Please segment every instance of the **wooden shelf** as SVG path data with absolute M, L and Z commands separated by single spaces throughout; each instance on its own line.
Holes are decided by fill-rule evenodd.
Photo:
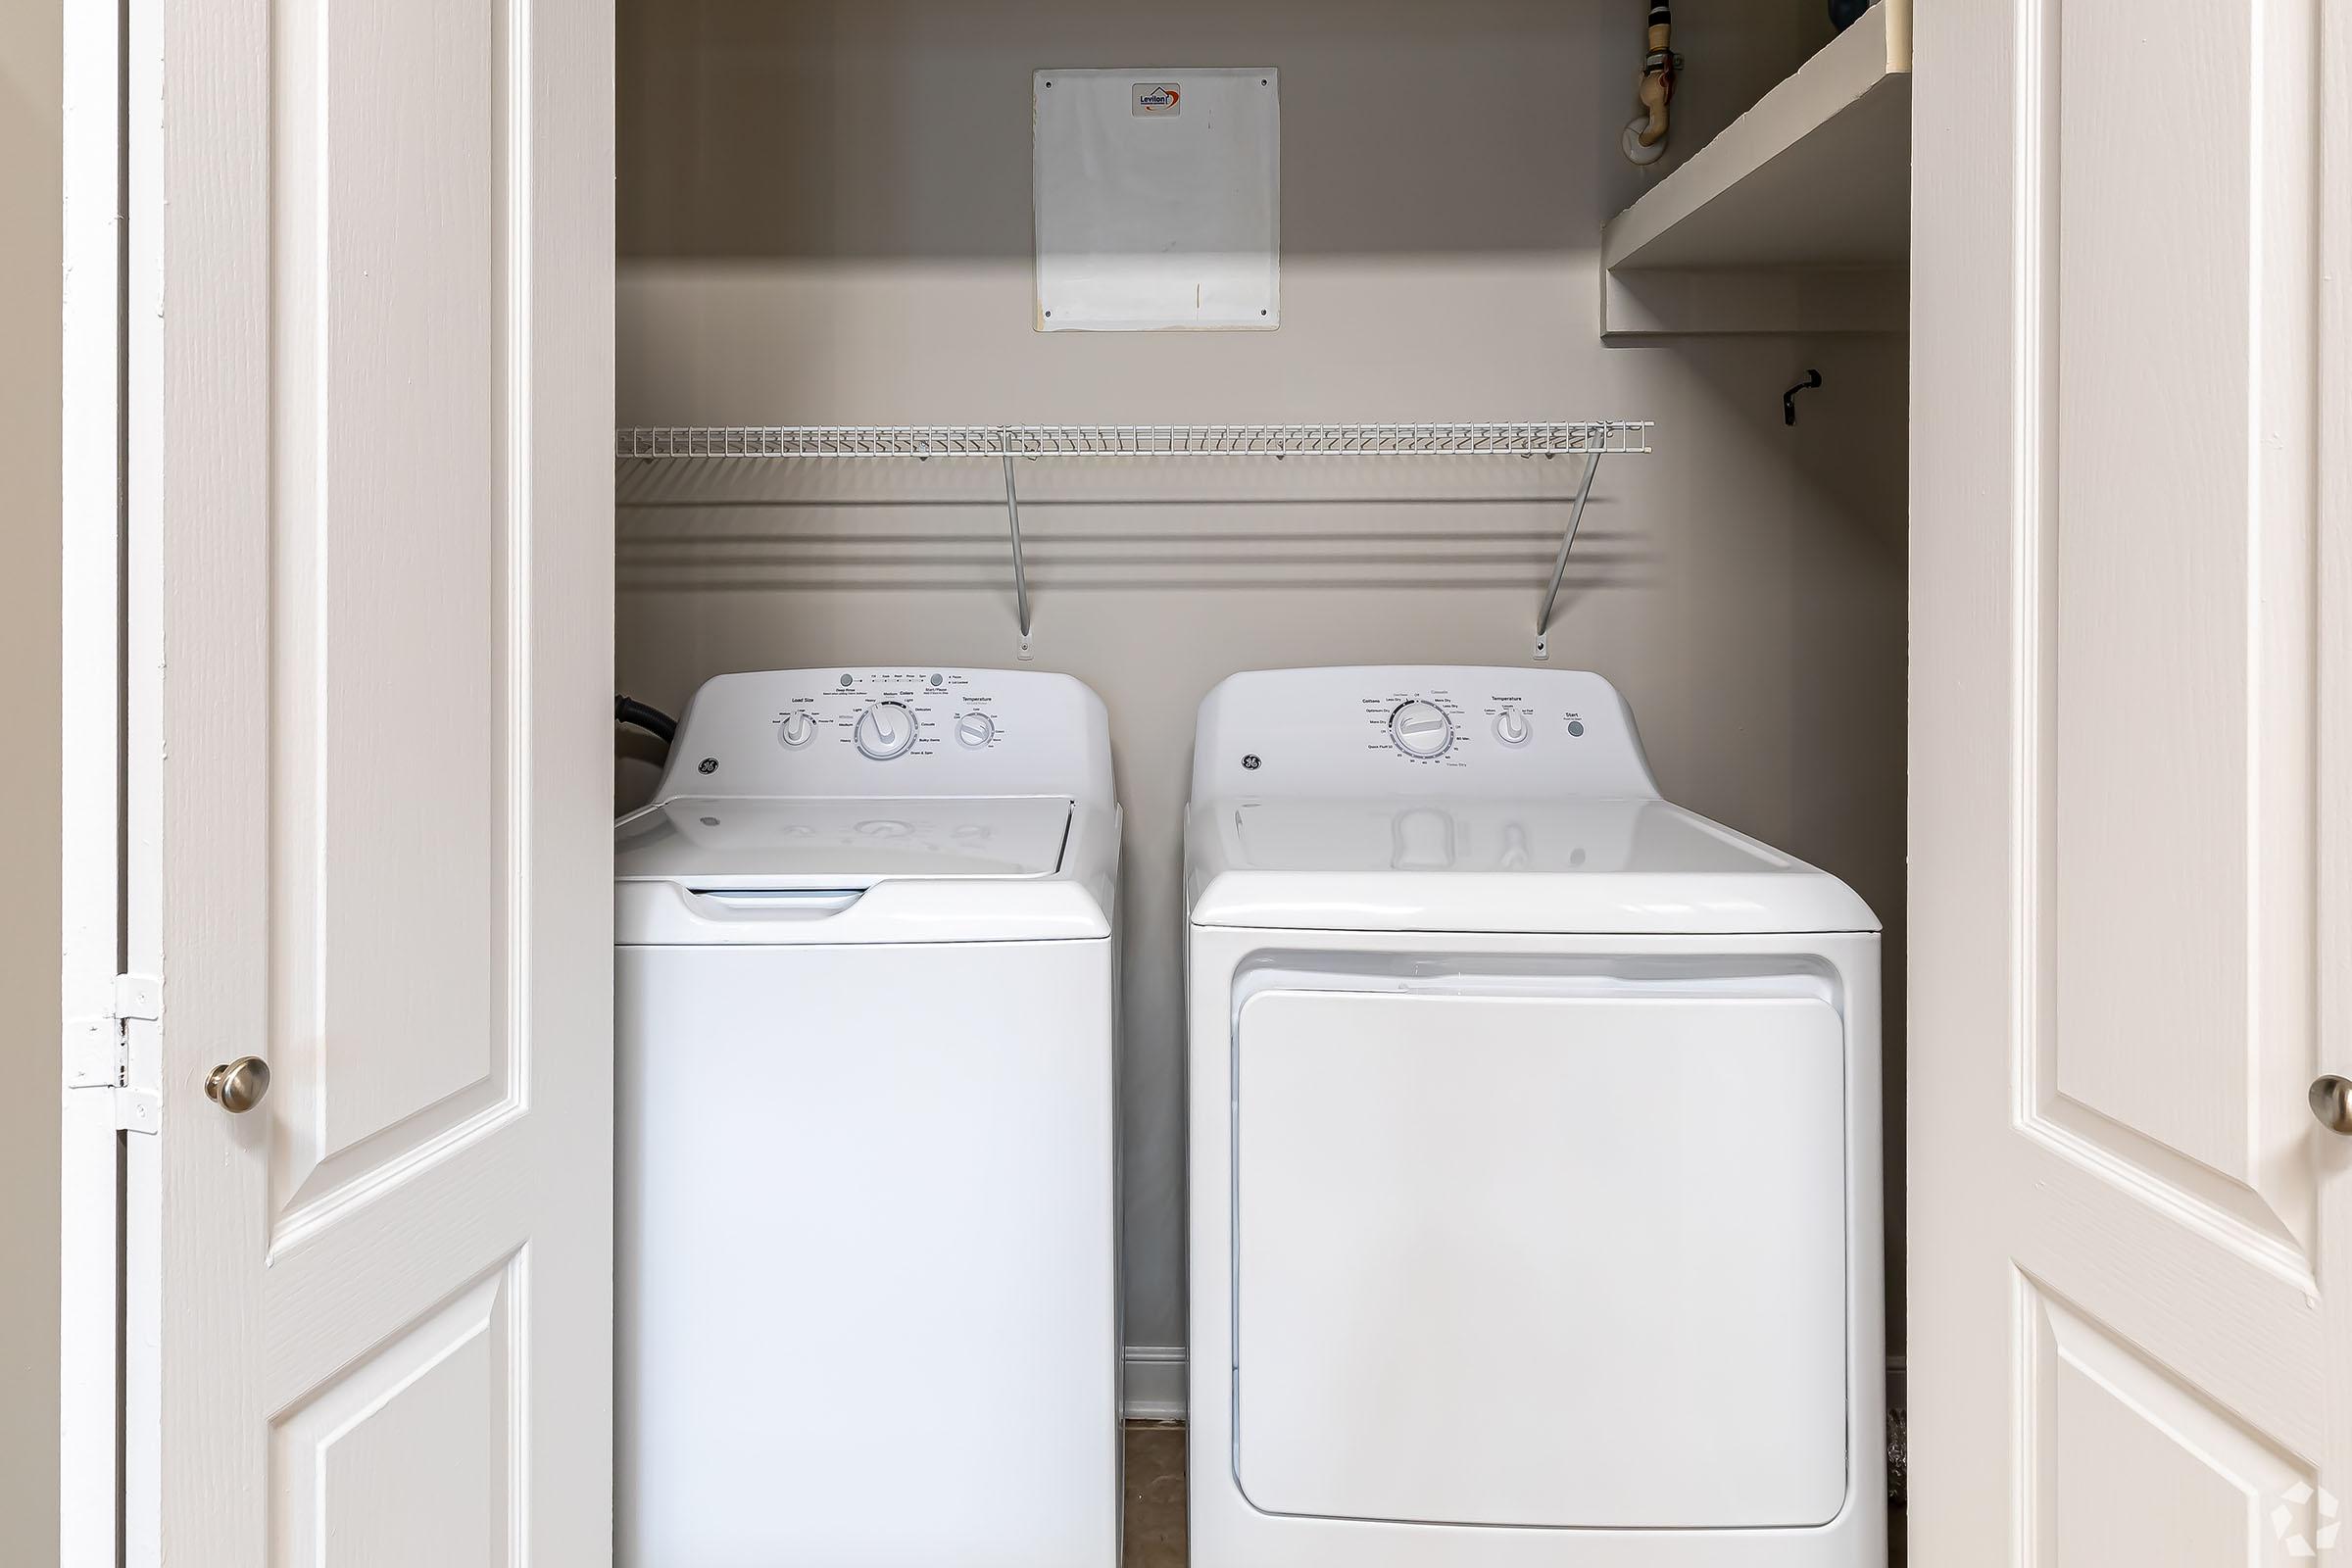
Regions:
M 1872 331 L 1904 329 L 1907 308 L 1909 220 L 1911 0 L 1882 0 L 1796 72 L 1603 228 L 1603 335 L 1615 337 L 1694 332 Z

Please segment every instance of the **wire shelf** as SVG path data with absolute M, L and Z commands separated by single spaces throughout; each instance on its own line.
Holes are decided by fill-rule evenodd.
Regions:
M 1536 617 L 1535 658 L 1548 658 L 1548 623 L 1601 457 L 1609 454 L 1649 454 L 1650 420 L 1384 424 L 1029 425 L 744 427 L 633 427 L 616 431 L 615 452 L 620 459 L 884 459 L 981 458 L 1001 461 L 1021 659 L 1030 659 L 1031 611 L 1021 535 L 1016 459 L 1203 457 L 1583 457 L 1586 461 L 1544 598 Z
M 845 459 L 1018 458 L 1501 456 L 1547 457 L 1648 453 L 1651 420 L 1398 424 L 1300 424 L 742 427 L 636 427 L 616 432 L 616 456 L 623 458 Z

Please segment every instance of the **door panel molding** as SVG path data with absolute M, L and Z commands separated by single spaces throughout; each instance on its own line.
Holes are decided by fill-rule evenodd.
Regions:
M 2273 1516 L 2301 1488 L 2317 1492 L 2316 1472 L 2308 1460 L 2280 1449 L 2261 1434 L 2020 1271 L 2017 1276 L 2020 1427 L 2027 1436 L 2017 1476 L 2023 1562 L 2044 1566 L 2190 1561 L 2213 1567 L 2273 1564 Z M 2087 1473 L 2066 1461 L 2090 1451 L 2123 1460 Z
M 271 1562 L 326 1562 L 329 1540 L 366 1541 L 378 1561 L 426 1563 L 470 1540 L 480 1561 L 527 1562 L 527 1515 L 513 1489 L 514 1468 L 527 1438 L 522 1422 L 526 1348 L 515 1306 L 526 1291 L 527 1253 L 517 1253 L 316 1389 L 272 1419 Z M 453 1429 L 468 1446 L 448 1446 Z
M 513 776 L 530 674 L 515 628 L 528 608 L 514 564 L 530 554 L 531 514 L 507 445 L 527 428 L 528 391 L 515 367 L 528 254 L 500 214 L 527 134 L 530 81 L 512 46 L 509 9 L 472 0 L 428 0 L 393 20 L 306 0 L 276 0 L 272 10 L 271 283 L 272 686 L 270 694 L 272 1059 L 281 1100 L 270 1171 L 283 1230 L 303 1232 L 368 1196 L 377 1167 L 403 1164 L 517 1099 L 528 1072 L 518 1001 L 529 992 L 517 903 L 529 879 L 516 851 L 529 827 Z M 376 961 L 385 926 L 403 932 L 403 963 Z M 384 834 L 379 826 L 419 796 L 436 806 Z
M 2110 0 L 2048 0 L 2022 8 L 2019 31 L 2017 401 L 2020 460 L 2016 679 L 2024 1054 L 2022 1126 L 2294 1276 L 2309 1280 L 2315 1199 L 2294 1089 L 2314 1072 L 2310 773 L 2313 763 L 2310 487 L 2291 472 L 2311 450 L 2317 263 L 2312 161 L 2258 137 L 2210 180 L 2223 191 L 2210 213 L 2184 210 L 2208 182 L 2192 180 L 2160 215 L 2145 182 L 2188 163 L 2180 149 L 2147 146 L 2147 133 L 2202 142 L 2215 128 L 2194 120 L 2127 139 L 2084 129 L 2122 117 L 2105 95 L 2165 93 L 2148 52 L 2109 47 L 2123 15 Z M 2309 64 L 2318 19 L 2311 0 L 2270 0 L 2217 25 L 2198 53 L 2155 52 L 2177 93 L 2221 78 L 2218 111 L 2312 122 Z M 2113 300 L 2114 248 L 2185 250 L 2169 265 L 2255 291 L 2257 325 L 2235 357 L 2228 340 L 2156 350 L 2134 379 L 2155 394 L 2068 396 L 2163 337 Z M 2119 472 L 2159 428 L 2180 432 L 2160 471 L 2118 496 Z M 2235 387 L 2250 404 L 2242 423 L 2200 415 Z M 2194 237 L 2165 249 L 2132 228 L 2159 220 Z M 2198 825 L 2252 818 L 2256 833 L 2236 841 Z M 2148 897 L 2148 865 L 2175 882 L 2175 898 Z

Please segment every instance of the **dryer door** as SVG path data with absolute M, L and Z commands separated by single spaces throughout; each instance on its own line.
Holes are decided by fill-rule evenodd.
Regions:
M 1836 1006 L 1819 996 L 1655 990 L 1497 995 L 1266 989 L 1243 1002 L 1236 1031 L 1236 1474 L 1254 1506 L 1275 1513 L 1435 1523 L 1648 1529 L 1819 1526 L 1841 1511 L 1847 1481 L 1843 1031 Z

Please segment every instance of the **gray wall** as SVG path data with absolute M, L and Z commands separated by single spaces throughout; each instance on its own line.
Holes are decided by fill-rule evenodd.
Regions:
M 60 7 L 56 0 L 0 0 L 0 423 L 17 455 L 0 528 L 0 668 L 8 671 L 7 750 L 0 767 L 0 996 L 8 999 L 0 1042 L 0 1562 L 55 1562 L 57 1549 L 58 1150 L 60 1072 L 58 934 L 59 838 L 58 759 L 60 277 Z
M 1594 249 L 1600 224 L 1642 185 L 1616 151 L 1643 38 L 1636 0 L 1202 0 L 1168 8 L 1067 0 L 977 7 L 947 0 L 621 0 L 619 406 L 623 423 L 1068 422 L 1642 416 L 1658 419 L 1656 455 L 1605 463 L 1554 626 L 1553 666 L 1599 669 L 1627 691 L 1669 795 L 1846 876 L 1890 923 L 1889 1061 L 1900 1063 L 1904 656 L 1904 347 L 1898 339 L 1704 340 L 1624 349 L 1598 343 Z M 1568 462 L 1435 462 L 1024 468 L 1036 663 L 1087 679 L 1108 703 L 1127 820 L 1123 1072 L 1130 1344 L 1183 1343 L 1180 824 L 1196 703 L 1233 669 L 1314 662 L 1529 662 L 1533 616 L 1576 473 Z M 621 466 L 619 686 L 673 710 L 715 671 L 858 662 L 1011 664 L 1016 649 L 997 481 L 984 465 Z M 1278 66 L 1284 93 L 1283 328 L 1270 334 L 1039 335 L 1030 330 L 1030 72 L 1040 66 Z M 1686 71 L 1675 144 L 1693 148 L 1827 36 L 1818 1 L 1691 0 L 1676 9 Z M 1828 378 L 1793 431 L 1781 425 L 1780 390 L 1811 366 Z M 624 802 L 650 787 L 651 767 L 626 756 L 616 785 Z

